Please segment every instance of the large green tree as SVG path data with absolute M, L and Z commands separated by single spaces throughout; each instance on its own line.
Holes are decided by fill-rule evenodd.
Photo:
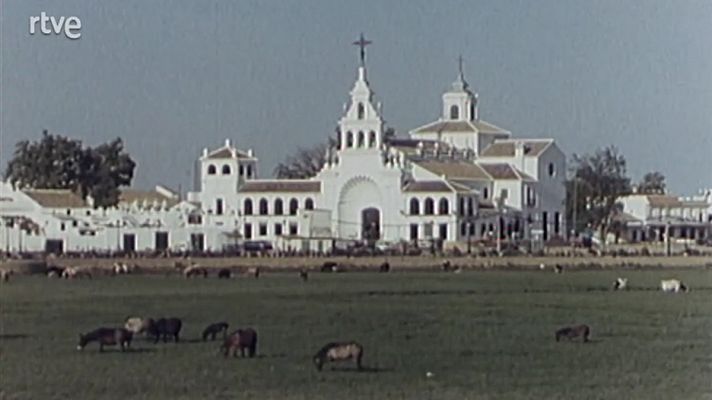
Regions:
M 118 204 L 120 186 L 130 186 L 136 164 L 125 151 L 121 139 L 117 139 L 93 148 L 83 146 L 80 141 L 48 133 L 45 129 L 39 141 L 23 140 L 16 144 L 14 155 L 8 164 L 4 178 L 17 187 L 26 188 L 69 189 L 85 198 L 90 195 L 96 207 L 109 207 Z
M 637 192 L 641 194 L 665 194 L 666 189 L 665 176 L 659 172 L 655 171 L 644 174 L 643 178 L 637 185 Z
M 626 174 L 626 160 L 613 145 L 599 150 L 592 154 L 578 155 L 573 156 L 571 173 L 572 177 L 566 182 L 567 194 L 567 217 L 576 231 L 580 232 L 588 226 L 598 230 L 601 238 L 605 238 L 613 223 L 613 218 L 619 207 L 617 203 L 621 197 L 631 192 L 630 178 Z

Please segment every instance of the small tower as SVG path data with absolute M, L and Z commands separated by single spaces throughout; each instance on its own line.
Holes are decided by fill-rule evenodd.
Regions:
M 379 108 L 373 105 L 373 93 L 368 83 L 365 62 L 365 48 L 370 42 L 361 34 L 360 39 L 353 44 L 360 47 L 360 54 L 361 58 L 356 81 L 350 93 L 350 103 L 346 106 L 345 113 L 338 122 L 340 135 L 340 151 L 347 151 L 369 149 L 380 149 L 382 141 L 382 134 L 383 122 L 379 112 Z
M 459 71 L 457 79 L 453 83 L 451 89 L 443 94 L 443 109 L 442 120 L 449 121 L 473 121 L 479 119 L 477 105 L 478 95 L 470 91 L 468 84 L 465 80 L 463 70 L 463 63 L 461 55 L 458 60 Z

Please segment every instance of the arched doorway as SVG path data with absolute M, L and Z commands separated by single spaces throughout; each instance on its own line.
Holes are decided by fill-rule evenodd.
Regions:
M 361 215 L 362 227 L 362 231 L 361 235 L 362 239 L 370 241 L 375 241 L 380 239 L 380 212 L 377 208 L 371 207 L 362 210 Z
M 346 182 L 340 191 L 337 213 L 337 221 L 336 231 L 339 232 L 339 237 L 343 239 L 354 240 L 366 239 L 366 225 L 368 222 L 368 227 L 369 235 L 377 234 L 380 238 L 381 230 L 381 217 L 382 203 L 380 189 L 371 178 L 361 176 L 357 176 Z M 377 223 L 372 226 L 372 222 Z

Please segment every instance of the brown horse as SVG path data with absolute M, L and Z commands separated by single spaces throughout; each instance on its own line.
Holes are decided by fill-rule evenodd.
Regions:
M 583 342 L 588 342 L 590 333 L 590 326 L 583 324 L 574 326 L 566 327 L 560 329 L 556 331 L 555 336 L 556 341 L 559 342 L 561 338 L 566 338 L 572 340 L 580 336 Z
M 215 340 L 218 333 L 223 332 L 223 338 L 225 338 L 229 324 L 226 322 L 219 322 L 211 324 L 204 329 L 202 336 L 203 341 L 206 341 L 209 337 L 213 340 Z
M 357 368 L 360 370 L 362 369 L 363 346 L 353 340 L 348 342 L 335 342 L 329 343 L 320 349 L 314 356 L 313 361 L 318 371 L 322 371 L 323 365 L 327 362 L 340 361 L 355 360 Z
M 238 329 L 227 337 L 224 341 L 221 350 L 224 350 L 224 356 L 227 357 L 232 353 L 233 357 L 237 357 L 237 352 L 239 349 L 241 357 L 245 358 L 245 349 L 247 349 L 247 353 L 250 358 L 254 357 L 256 353 L 257 339 L 257 334 L 255 330 L 251 328 L 246 328 L 244 329 Z
M 90 342 L 99 341 L 99 351 L 102 352 L 105 345 L 120 345 L 121 351 L 125 351 L 130 346 L 133 334 L 124 328 L 108 328 L 102 327 L 88 333 L 79 335 L 79 343 L 77 347 L 78 350 L 82 350 Z

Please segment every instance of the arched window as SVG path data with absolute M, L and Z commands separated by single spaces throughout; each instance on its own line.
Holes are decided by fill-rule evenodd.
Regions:
M 211 164 L 210 166 L 209 164 L 207 171 L 208 175 L 215 175 L 217 172 L 216 166 Z
M 439 201 L 438 210 L 438 214 L 443 215 L 447 215 L 449 212 L 449 203 L 447 199 L 442 197 Z
M 548 173 L 550 177 L 554 177 L 556 173 L 556 171 L 554 163 L 549 163 L 548 166 Z
M 246 175 L 249 179 L 252 175 L 252 169 L 251 165 L 247 165 L 246 170 Z
M 471 104 L 470 105 L 470 119 L 471 121 L 476 119 L 476 113 L 475 104 L 473 103 Z
M 368 146 L 371 147 L 375 147 L 376 145 L 376 133 L 373 131 L 372 130 L 369 134 L 369 142 Z
M 365 146 L 365 136 L 363 132 L 359 130 L 358 135 L 358 147 L 361 148 Z
M 489 192 L 487 187 L 486 186 L 483 190 L 483 198 L 486 199 L 489 197 Z
M 309 198 L 308 197 L 305 201 L 305 209 L 308 210 L 313 210 L 314 208 L 314 203 L 313 199 Z
M 239 174 L 240 176 L 244 176 L 244 167 L 243 165 L 239 165 Z
M 274 214 L 277 215 L 283 215 L 283 203 L 282 199 L 278 198 L 274 200 Z
M 346 143 L 347 141 L 346 147 L 349 148 L 353 147 L 354 143 L 354 139 L 353 134 L 351 131 L 348 131 L 347 134 L 347 138 Z
M 231 172 L 231 167 L 228 165 L 223 165 L 222 168 L 222 174 L 225 175 L 229 175 Z
M 298 205 L 298 201 L 296 198 L 292 198 L 290 201 L 289 206 L 289 215 L 296 215 L 297 213 Z
M 243 211 L 244 215 L 252 215 L 253 213 L 253 204 L 251 199 L 248 198 L 244 200 Z
M 365 109 L 363 103 L 358 103 L 357 110 L 357 118 L 360 120 L 364 119 L 365 113 Z
M 420 212 L 419 207 L 419 202 L 417 198 L 412 198 L 410 201 L 409 209 L 410 215 L 419 215 Z
M 474 215 L 474 211 L 473 200 L 471 197 L 468 197 L 467 201 L 467 205 L 468 211 L 467 210 L 468 216 L 472 216 Z
M 268 215 L 268 203 L 267 199 L 263 198 L 259 200 L 259 214 L 262 215 Z
M 465 207 L 465 199 L 464 197 L 460 197 L 459 202 L 459 215 L 464 216 L 466 212 Z
M 426 198 L 424 204 L 424 214 L 427 215 L 433 215 L 434 213 L 434 202 L 432 198 Z
M 455 120 L 459 119 L 459 107 L 456 105 L 452 105 L 450 109 L 450 118 L 451 120 Z

